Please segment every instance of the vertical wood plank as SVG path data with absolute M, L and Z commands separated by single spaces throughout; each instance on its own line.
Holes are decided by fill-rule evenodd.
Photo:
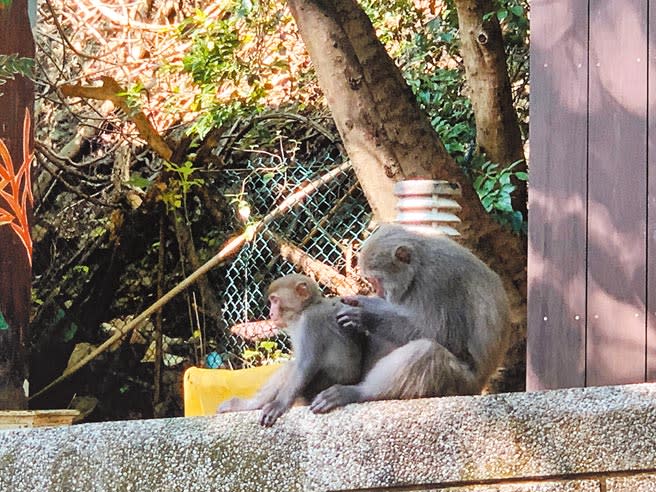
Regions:
M 585 306 L 586 204 L 588 44 L 588 2 L 583 0 L 536 0 L 531 3 L 531 122 L 530 131 L 531 153 L 529 201 L 527 390 L 564 387 L 583 386 L 585 381 Z
M 9 224 L 3 223 L 0 227 L 0 409 L 27 409 L 27 400 L 24 388 L 28 375 L 27 349 L 29 317 L 31 305 L 31 267 L 26 246 Z M 32 115 L 34 99 L 34 84 L 28 79 L 19 75 L 0 87 L 0 137 L 6 145 L 10 154 L 12 164 L 0 159 L 0 166 L 8 168 L 11 164 L 13 172 L 18 172 L 23 162 L 23 124 L 26 108 Z M 34 58 L 34 42 L 28 16 L 28 0 L 15 0 L 8 2 L 0 2 L 0 54 L 6 55 L 15 54 L 24 57 Z M 4 197 L 0 197 L 0 208 L 10 212 L 13 224 L 18 225 L 20 221 L 15 212 Z M 29 218 L 31 214 L 31 202 L 26 199 L 24 210 Z M 33 148 L 32 131 L 30 133 L 27 144 L 31 152 Z M 21 200 L 26 181 L 22 181 L 19 196 L 14 198 Z M 12 193 L 10 187 L 2 186 L 4 192 Z
M 595 0 L 590 2 L 590 73 L 589 88 L 588 277 L 587 385 L 619 384 L 644 381 L 645 374 L 646 256 L 646 182 L 647 34 L 647 0 Z
M 650 5 L 649 10 L 649 27 L 648 80 L 648 192 L 647 255 L 647 306 L 646 377 L 647 381 L 656 381 L 656 256 L 656 197 L 656 5 Z

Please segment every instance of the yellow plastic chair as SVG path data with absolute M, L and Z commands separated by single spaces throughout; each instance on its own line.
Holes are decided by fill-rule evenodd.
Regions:
M 185 371 L 183 387 L 184 393 L 184 417 L 208 415 L 213 415 L 220 403 L 233 397 L 247 398 L 253 396 L 257 391 L 276 370 L 284 364 L 275 364 L 239 370 L 217 369 L 208 369 L 192 367 Z

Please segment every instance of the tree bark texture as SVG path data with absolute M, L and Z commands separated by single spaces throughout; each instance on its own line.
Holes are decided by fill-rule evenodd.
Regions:
M 383 221 L 393 221 L 395 200 L 392 191 L 394 181 L 411 177 L 424 177 L 458 182 L 462 185 L 460 234 L 463 242 L 502 276 L 513 307 L 514 321 L 524 327 L 526 316 L 526 255 L 521 238 L 504 229 L 485 212 L 471 183 L 445 149 L 397 68 L 379 40 L 369 19 L 355 0 L 287 0 L 316 71 L 319 83 L 326 97 L 344 144 L 364 191 L 377 219 Z
M 393 190 L 394 178 L 401 174 L 398 159 L 383 127 L 382 120 L 369 85 L 365 80 L 362 67 L 342 23 L 339 19 L 333 2 L 294 0 L 288 0 L 289 6 L 314 65 L 320 85 L 325 95 L 341 137 L 360 181 L 367 184 L 363 189 L 376 219 L 390 222 L 395 216 Z
M 4 182 L 0 176 L 0 208 L 5 212 L 4 219 L 0 221 L 0 409 L 27 409 L 27 397 L 25 390 L 28 376 L 26 346 L 31 300 L 31 241 L 28 227 L 23 228 L 21 233 L 17 233 L 22 217 L 26 225 L 26 218 L 31 215 L 31 200 L 25 198 L 31 181 L 23 174 L 17 178 L 21 170 L 29 172 L 29 165 L 24 163 L 24 143 L 31 154 L 33 147 L 32 131 L 27 136 L 27 142 L 24 142 L 24 124 L 26 110 L 32 115 L 34 98 L 32 82 L 19 75 L 0 87 L 0 106 L 0 137 L 6 145 L 11 158 L 9 163 L 6 159 L 0 160 L 0 165 L 4 170 Z M 15 0 L 6 4 L 0 4 L 0 54 L 17 54 L 22 57 L 34 57 L 34 42 L 28 16 L 28 0 Z M 12 183 L 21 185 L 18 190 L 6 179 L 8 175 L 13 176 Z
M 472 103 L 475 118 L 477 146 L 491 161 L 501 164 L 510 164 L 519 160 L 524 161 L 514 169 L 525 171 L 527 167 L 524 160 L 523 143 L 516 113 L 513 106 L 512 93 L 507 68 L 502 32 L 497 18 L 494 14 L 485 22 L 484 16 L 495 11 L 493 0 L 456 0 L 460 37 L 460 51 L 464 64 L 469 90 L 469 97 Z M 527 183 L 513 179 L 513 184 L 517 187 L 512 197 L 513 208 L 522 212 L 526 218 L 527 202 Z

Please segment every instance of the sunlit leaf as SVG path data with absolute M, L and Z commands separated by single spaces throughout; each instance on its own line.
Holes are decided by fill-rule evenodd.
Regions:
M 519 17 L 523 17 L 524 15 L 524 9 L 519 5 L 514 5 L 510 7 L 510 11 L 516 16 Z

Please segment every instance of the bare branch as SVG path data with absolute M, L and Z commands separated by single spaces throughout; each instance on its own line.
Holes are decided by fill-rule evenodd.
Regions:
M 72 366 L 67 368 L 61 375 L 29 398 L 31 400 L 39 396 L 72 375 L 110 347 L 118 340 L 142 324 L 152 315 L 208 272 L 214 268 L 222 264 L 238 252 L 244 244 L 250 241 L 268 225 L 274 220 L 291 209 L 313 193 L 322 186 L 331 181 L 344 172 L 350 169 L 351 163 L 347 161 L 306 185 L 286 198 L 274 209 L 259 221 L 246 227 L 242 233 L 226 242 L 218 253 L 140 314 L 118 330 L 108 339 L 100 345 L 92 352 Z
M 99 100 L 108 100 L 121 109 L 136 126 L 140 135 L 156 153 L 166 160 L 170 160 L 173 152 L 142 111 L 136 111 L 128 105 L 126 97 L 118 95 L 127 91 L 117 83 L 115 79 L 106 76 L 101 78 L 103 85 L 99 87 L 83 86 L 80 84 L 63 84 L 60 88 L 62 95 L 69 97 L 80 97 Z
M 300 248 L 292 243 L 270 232 L 264 232 L 265 236 L 271 238 L 277 243 L 282 257 L 296 266 L 304 273 L 311 277 L 315 278 L 319 283 L 327 287 L 341 296 L 357 294 L 366 294 L 370 292 L 370 288 L 363 282 L 356 279 L 347 277 L 339 273 L 335 269 L 312 257 L 305 252 Z

